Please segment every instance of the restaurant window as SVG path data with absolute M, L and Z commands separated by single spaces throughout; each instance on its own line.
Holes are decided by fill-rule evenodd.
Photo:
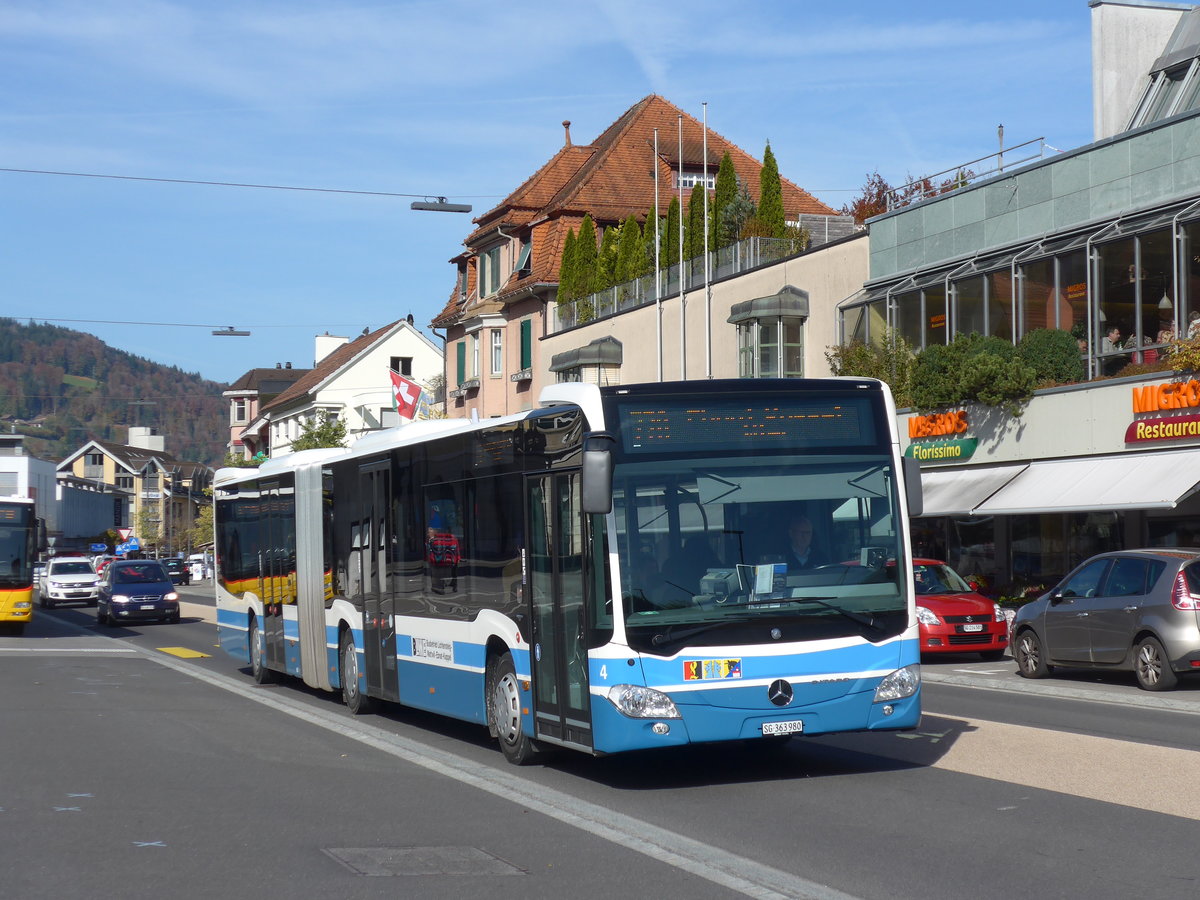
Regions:
M 985 281 L 981 275 L 952 282 L 954 302 L 954 328 L 956 333 L 965 334 L 978 333 L 987 335 L 985 300 Z
M 1012 318 L 1012 269 L 1007 267 L 989 272 L 985 277 L 987 305 L 987 318 L 985 334 L 1010 342 L 1014 342 L 1014 332 Z
M 1070 332 L 1078 338 L 1087 339 L 1088 303 L 1087 269 L 1086 250 L 1080 249 L 1056 257 L 1057 278 L 1063 300 L 1060 310 L 1059 327 Z
M 1184 226 L 1182 247 L 1183 271 L 1184 279 L 1181 309 L 1185 310 L 1186 331 L 1181 330 L 1182 336 L 1189 338 L 1200 336 L 1200 221 L 1194 221 Z
M 922 349 L 922 326 L 924 318 L 922 306 L 922 293 L 918 290 L 892 294 L 895 327 L 898 334 L 915 349 Z
M 1058 324 L 1063 317 L 1060 305 L 1061 294 L 1056 282 L 1056 266 L 1054 257 L 1046 257 L 1020 265 L 1018 283 L 1018 326 L 1019 338 L 1034 330 L 1063 327 Z M 1070 319 L 1069 313 L 1065 318 Z
M 923 347 L 947 343 L 947 317 L 946 300 L 944 283 L 939 282 L 924 289 Z
M 1137 309 L 1136 305 L 1138 276 L 1135 239 L 1129 238 L 1099 245 L 1095 249 L 1097 260 L 1095 284 L 1098 310 L 1095 345 L 1103 374 L 1114 375 L 1131 361 L 1126 342 L 1132 342 L 1138 330 Z

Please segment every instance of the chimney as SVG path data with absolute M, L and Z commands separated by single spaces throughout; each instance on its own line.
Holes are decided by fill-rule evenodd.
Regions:
M 285 363 L 284 368 L 289 370 L 292 369 L 292 363 L 289 361 Z
M 332 352 L 342 345 L 349 343 L 349 338 L 344 336 L 334 336 L 326 332 L 325 334 L 316 336 L 315 351 L 315 360 L 314 365 L 318 364 Z
M 568 147 L 572 146 L 571 136 L 570 135 L 570 127 L 571 123 L 569 119 L 562 122 L 565 132 L 565 146 Z
M 281 365 L 278 361 L 276 364 L 276 369 L 280 369 L 281 367 Z

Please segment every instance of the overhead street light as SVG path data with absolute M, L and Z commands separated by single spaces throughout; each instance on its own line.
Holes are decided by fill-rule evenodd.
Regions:
M 223 329 L 214 330 L 210 333 L 215 336 L 250 336 L 251 332 L 247 330 L 236 330 L 231 326 L 227 326 Z
M 439 211 L 462 213 L 469 213 L 473 208 L 468 204 L 448 203 L 445 197 L 438 197 L 432 201 L 428 200 L 424 201 L 413 201 L 409 207 L 414 210 Z

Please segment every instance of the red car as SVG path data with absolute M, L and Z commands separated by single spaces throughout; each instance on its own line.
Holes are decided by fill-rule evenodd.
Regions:
M 920 637 L 921 654 L 978 652 L 984 660 L 998 660 L 1002 658 L 1008 645 L 1008 622 L 999 605 L 977 593 L 974 585 L 968 583 L 943 561 L 919 558 L 913 560 L 915 588 Z

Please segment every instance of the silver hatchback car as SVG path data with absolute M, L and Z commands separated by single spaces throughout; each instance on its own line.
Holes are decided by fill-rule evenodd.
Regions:
M 1200 672 L 1200 551 L 1188 549 L 1144 549 L 1105 553 L 1086 560 L 1048 593 L 1018 609 L 1013 626 L 1011 649 L 1021 675 L 1028 678 L 1046 677 L 1054 666 L 1133 670 L 1140 688 L 1158 692 L 1176 687 L 1180 673 Z

